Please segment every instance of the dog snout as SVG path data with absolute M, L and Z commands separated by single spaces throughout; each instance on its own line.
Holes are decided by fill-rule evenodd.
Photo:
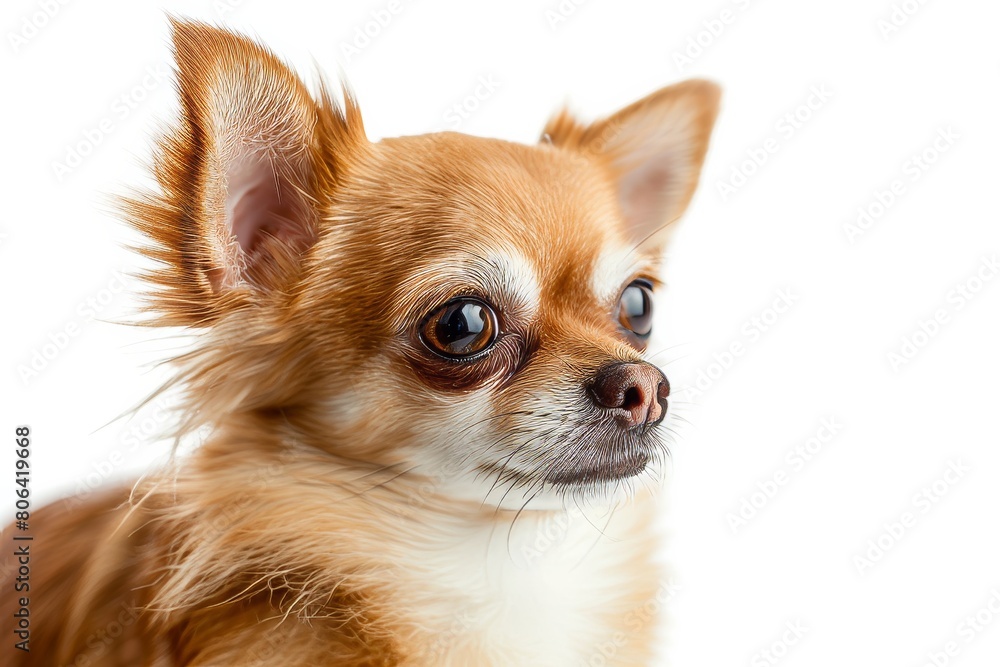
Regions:
M 660 369 L 646 362 L 619 362 L 605 366 L 598 371 L 590 385 L 590 394 L 599 407 L 610 412 L 625 429 L 653 426 L 661 422 L 666 413 L 669 390 L 669 381 Z

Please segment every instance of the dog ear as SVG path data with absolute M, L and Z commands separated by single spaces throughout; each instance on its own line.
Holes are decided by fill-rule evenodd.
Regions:
M 581 153 L 603 165 L 608 171 L 618 190 L 620 204 L 631 239 L 636 242 L 647 240 L 682 215 L 695 190 L 719 106 L 720 90 L 714 83 L 701 80 L 689 80 L 660 90 L 604 119 L 586 127 L 578 122 L 565 110 L 550 120 L 543 133 L 543 141 Z
M 159 196 L 134 199 L 127 203 L 127 213 L 156 244 L 144 252 L 159 263 L 159 268 L 147 276 L 159 289 L 156 295 L 166 324 L 206 323 L 227 309 L 281 289 L 296 273 L 302 256 L 317 240 L 325 193 L 331 190 L 351 151 L 366 141 L 359 113 L 349 93 L 342 110 L 324 90 L 317 103 L 299 78 L 269 50 L 241 36 L 203 24 L 174 20 L 173 35 L 181 110 L 180 126 L 162 141 L 154 170 L 162 192 Z

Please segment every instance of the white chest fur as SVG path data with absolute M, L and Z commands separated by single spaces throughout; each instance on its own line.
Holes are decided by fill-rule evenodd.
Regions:
M 403 626 L 413 629 L 404 643 L 416 647 L 410 665 L 547 665 L 636 664 L 646 649 L 647 637 L 657 629 L 650 608 L 663 584 L 652 562 L 654 542 L 648 524 L 650 508 L 632 502 L 614 511 L 594 509 L 521 513 L 514 521 L 513 513 L 492 516 L 484 509 L 485 520 L 477 523 L 442 517 L 415 536 L 397 564 L 406 580 L 395 606 Z

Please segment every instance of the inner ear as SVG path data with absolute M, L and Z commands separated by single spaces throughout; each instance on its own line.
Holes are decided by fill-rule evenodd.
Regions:
M 316 198 L 317 130 L 320 108 L 299 78 L 269 50 L 244 37 L 202 24 L 174 21 L 174 36 L 179 90 L 186 130 L 177 141 L 189 140 L 169 164 L 189 185 L 180 195 L 183 207 L 197 215 L 197 226 L 202 238 L 196 249 L 209 254 L 202 258 L 212 289 L 217 293 L 242 286 L 264 291 L 277 289 L 294 269 L 287 260 L 300 254 L 304 243 L 315 237 L 318 217 Z
M 221 272 L 216 272 L 213 282 L 219 281 L 215 288 L 236 286 L 243 278 L 256 282 L 262 278 L 263 265 L 270 262 L 276 249 L 285 248 L 292 253 L 301 253 L 316 240 L 315 208 L 296 183 L 304 183 L 310 177 L 303 165 L 276 164 L 274 160 L 252 156 L 230 166 L 226 172 L 225 224 L 220 226 L 220 231 L 230 237 L 222 240 L 228 257 Z
M 719 88 L 708 81 L 691 80 L 664 88 L 630 105 L 604 120 L 588 125 L 581 124 L 564 111 L 550 121 L 542 135 L 553 145 L 582 153 L 605 166 L 616 186 L 627 233 L 635 241 L 644 241 L 657 234 L 682 215 L 695 190 L 719 105 Z
M 225 208 L 228 225 L 242 252 L 248 256 L 253 254 L 262 233 L 278 237 L 283 235 L 282 219 L 287 220 L 294 219 L 296 210 L 289 200 L 291 194 L 286 191 L 282 197 L 281 188 L 270 165 L 262 161 L 255 164 L 240 165 L 230 169 L 227 175 L 228 194 Z
M 669 165 L 653 162 L 639 168 L 626 172 L 621 178 L 619 185 L 619 197 L 624 217 L 628 221 L 652 221 L 644 225 L 640 223 L 636 225 L 638 234 L 647 233 L 649 228 L 656 229 L 655 224 L 668 224 L 673 220 L 667 219 L 661 221 L 668 207 L 667 201 L 672 196 L 671 189 L 676 181 Z
M 125 200 L 125 212 L 152 242 L 146 252 L 158 265 L 147 276 L 155 288 L 156 307 L 164 323 L 202 326 L 216 318 L 270 294 L 282 295 L 300 273 L 304 256 L 318 239 L 325 204 L 341 176 L 368 143 L 354 97 L 345 89 L 343 106 L 334 99 L 325 85 L 319 85 L 318 99 L 313 97 L 298 76 L 268 49 L 243 36 L 200 23 L 172 20 L 180 114 L 179 123 L 161 139 L 153 167 L 160 191 Z

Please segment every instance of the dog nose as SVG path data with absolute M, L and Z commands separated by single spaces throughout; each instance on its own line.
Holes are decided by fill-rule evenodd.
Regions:
M 662 421 L 667 409 L 667 398 L 669 394 L 669 382 L 661 370 L 651 364 L 644 362 L 635 363 L 619 362 L 602 367 L 596 374 L 590 387 L 591 394 L 597 405 L 614 413 L 621 421 L 626 429 L 654 425 Z

